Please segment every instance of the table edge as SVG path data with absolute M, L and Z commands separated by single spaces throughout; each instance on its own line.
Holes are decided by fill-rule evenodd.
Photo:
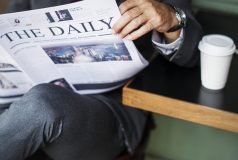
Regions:
M 193 103 L 164 96 L 143 91 L 128 87 L 130 83 L 123 87 L 123 104 L 132 107 L 163 115 L 184 120 L 204 125 L 232 132 L 238 133 L 238 114 L 233 113 L 213 108 L 206 106 Z

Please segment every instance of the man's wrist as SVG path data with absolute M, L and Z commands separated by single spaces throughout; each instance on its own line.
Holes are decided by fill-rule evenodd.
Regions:
M 174 32 L 180 30 L 182 30 L 180 29 L 186 27 L 187 19 L 185 12 L 181 9 L 173 6 L 169 4 L 167 5 L 169 6 L 173 9 L 175 13 L 175 17 L 177 21 L 177 23 L 168 30 L 167 33 Z
M 165 32 L 163 33 L 165 40 L 166 43 L 171 43 L 175 41 L 175 40 L 179 38 L 180 34 L 182 29 L 178 29 L 180 30 L 177 30 L 173 32 Z
M 184 36 L 183 29 L 181 29 L 179 37 L 177 39 L 170 43 L 167 43 L 165 37 L 164 38 L 163 33 L 158 32 L 155 30 L 153 31 L 152 38 L 152 42 L 156 48 L 159 48 L 157 49 L 161 50 L 162 54 L 168 55 L 172 53 L 179 48 L 182 42 L 183 42 Z
M 175 41 L 179 36 L 183 27 L 184 26 L 185 26 L 184 20 L 182 22 L 182 17 L 181 19 L 178 15 L 180 11 L 180 10 L 171 5 L 172 4 L 165 3 L 165 4 L 168 8 L 170 12 L 171 17 L 170 20 L 170 25 L 168 30 L 164 32 L 161 32 L 164 38 L 166 44 L 167 43 L 171 43 Z M 184 24 L 184 25 L 182 25 L 180 24 Z M 185 17 L 186 19 L 186 16 Z

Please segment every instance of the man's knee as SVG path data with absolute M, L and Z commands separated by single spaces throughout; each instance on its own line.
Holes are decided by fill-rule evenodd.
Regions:
M 14 103 L 13 102 L 12 106 L 9 108 L 18 110 L 21 114 L 25 114 L 23 115 L 29 118 L 28 119 L 40 121 L 43 120 L 50 120 L 54 121 L 54 120 L 59 118 L 63 115 L 62 114 L 60 109 L 57 110 L 55 105 L 54 107 L 54 101 L 57 101 L 53 99 L 51 94 L 53 94 L 53 88 L 50 86 L 46 84 L 42 84 L 32 88 L 29 92 L 24 95 L 21 99 Z

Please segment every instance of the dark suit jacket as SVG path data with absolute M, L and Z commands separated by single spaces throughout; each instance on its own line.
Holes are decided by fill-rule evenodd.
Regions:
M 186 27 L 184 30 L 184 37 L 185 37 L 183 42 L 179 49 L 174 54 L 173 52 L 173 56 L 165 56 L 162 54 L 160 54 L 170 61 L 180 66 L 191 67 L 189 66 L 194 66 L 199 60 L 199 53 L 197 47 L 198 43 L 201 38 L 202 34 L 202 30 L 200 26 L 197 22 L 192 14 L 191 7 L 190 9 L 191 1 L 192 0 L 160 0 L 163 2 L 168 3 L 176 7 L 180 8 L 184 10 L 187 16 L 187 22 L 188 22 Z M 8 12 L 13 12 L 26 10 L 33 9 L 43 8 L 45 7 L 54 6 L 62 4 L 66 4 L 76 0 L 51 0 L 53 1 L 45 0 L 12 0 L 10 5 L 8 9 Z M 149 59 L 151 55 L 148 53 L 153 53 L 152 48 L 155 49 L 152 47 L 151 38 L 151 33 L 148 33 L 148 34 L 135 41 L 137 47 L 143 55 L 145 58 Z M 118 4 L 123 0 L 117 0 Z M 157 49 L 157 53 L 161 53 L 161 51 Z

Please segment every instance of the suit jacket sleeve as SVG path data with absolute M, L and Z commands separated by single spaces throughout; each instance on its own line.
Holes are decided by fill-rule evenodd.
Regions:
M 203 35 L 201 26 L 200 25 L 196 20 L 193 15 L 191 9 L 191 0 L 163 0 L 162 2 L 170 4 L 174 6 L 182 9 L 185 13 L 187 17 L 187 25 L 184 29 L 184 39 L 181 45 L 177 51 L 171 56 L 170 57 L 164 56 L 165 58 L 174 63 L 180 66 L 189 67 L 196 65 L 199 61 L 199 58 L 198 43 Z
M 11 0 L 9 3 L 9 4 L 6 10 L 7 13 L 22 11 L 25 11 L 30 9 L 30 0 Z
M 43 8 L 48 7 L 60 5 L 65 4 L 71 3 L 74 0 L 11 0 L 9 5 L 6 11 L 7 12 L 9 13 L 12 12 L 26 11 L 27 10 Z M 81 0 L 77 0 L 79 1 Z

